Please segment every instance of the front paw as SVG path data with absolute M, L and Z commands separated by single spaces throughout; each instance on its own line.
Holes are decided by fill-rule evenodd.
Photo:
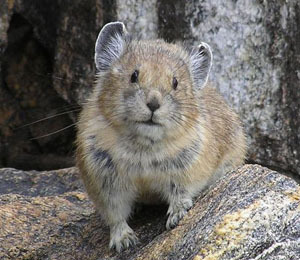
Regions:
M 188 200 L 186 201 L 180 205 L 170 206 L 168 212 L 169 217 L 168 218 L 166 225 L 167 230 L 169 230 L 175 228 L 178 224 L 179 222 L 192 206 L 193 204 L 191 200 Z
M 138 239 L 133 230 L 130 228 L 126 222 L 119 224 L 111 228 L 110 241 L 109 245 L 110 249 L 115 249 L 118 253 L 128 248 L 137 244 L 138 240 Z

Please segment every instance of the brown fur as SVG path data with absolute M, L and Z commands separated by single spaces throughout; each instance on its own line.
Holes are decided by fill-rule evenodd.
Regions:
M 195 83 L 191 74 L 189 62 L 189 55 L 182 47 L 159 41 L 133 41 L 128 44 L 122 56 L 112 65 L 111 69 L 99 75 L 96 84 L 93 94 L 83 109 L 78 124 L 77 147 L 77 162 L 81 172 L 84 183 L 91 198 L 102 213 L 103 217 L 111 227 L 111 246 L 115 246 L 119 250 L 136 240 L 132 231 L 123 220 L 128 217 L 128 209 L 118 204 L 118 200 L 128 196 L 128 202 L 151 200 L 151 194 L 155 195 L 159 194 L 162 199 L 170 203 L 167 227 L 171 227 L 178 222 L 188 209 L 192 197 L 227 171 L 243 164 L 246 152 L 246 142 L 242 126 L 237 116 L 213 87 L 207 86 L 199 90 L 195 89 Z M 160 117 L 169 120 L 172 113 L 178 117 L 158 140 L 153 139 L 149 144 L 143 138 L 141 142 L 135 139 L 135 135 L 128 134 L 127 116 L 131 118 L 131 114 L 121 113 L 121 108 L 133 105 L 128 101 L 121 101 L 132 96 L 140 89 L 144 92 L 146 100 L 151 99 L 152 95 L 156 96 L 160 103 L 170 102 L 170 110 L 161 108 L 162 111 Z M 181 163 L 176 159 L 186 148 L 190 153 L 194 144 L 197 148 L 197 158 L 189 160 L 183 157 L 187 164 L 181 170 L 171 168 L 152 168 L 146 169 L 149 165 L 164 164 Z M 138 84 L 130 83 L 130 76 L 136 69 L 140 70 Z M 91 155 L 94 151 L 95 156 L 101 154 L 103 161 L 109 166 L 105 167 Z M 178 79 L 178 89 L 173 91 L 171 82 L 174 76 Z M 133 116 L 139 113 L 140 109 L 132 108 Z M 167 95 L 172 95 L 172 101 L 165 101 Z M 178 191 L 167 191 L 173 185 Z M 119 193 L 126 194 L 122 197 L 115 198 Z M 117 236 L 116 228 L 122 234 Z M 131 163 L 142 166 L 130 166 Z M 122 229 L 117 225 L 126 225 Z M 124 217 L 117 218 L 118 213 Z M 107 186 L 103 186 L 104 178 Z M 119 149 L 125 149 L 122 154 Z M 109 165 L 113 170 L 111 175 Z M 102 155 L 99 151 L 105 151 Z M 120 207 L 117 212 L 116 207 Z

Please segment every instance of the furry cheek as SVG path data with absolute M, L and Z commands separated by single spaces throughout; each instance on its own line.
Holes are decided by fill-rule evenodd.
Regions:
M 146 121 L 151 117 L 151 113 L 147 107 L 145 103 L 145 96 L 143 92 L 139 90 L 137 91 L 132 91 L 128 92 L 128 91 L 124 93 L 123 106 L 124 109 L 128 120 L 131 121 Z
M 176 127 L 176 120 L 179 116 L 178 111 L 178 106 L 176 102 L 174 101 L 172 97 L 166 96 L 163 100 L 162 106 L 161 106 L 159 110 L 158 109 L 154 115 L 154 120 L 169 129 L 170 128 Z

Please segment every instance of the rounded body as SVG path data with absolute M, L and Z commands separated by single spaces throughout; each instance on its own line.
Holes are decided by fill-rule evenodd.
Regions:
M 111 236 L 110 245 L 119 251 L 138 241 L 127 221 L 135 202 L 145 202 L 156 203 L 161 200 L 169 203 L 167 228 L 174 227 L 192 205 L 195 196 L 227 171 L 243 164 L 246 152 L 246 142 L 242 126 L 237 115 L 230 108 L 216 90 L 206 85 L 207 77 L 210 68 L 211 54 L 209 46 L 203 43 L 193 52 L 189 53 L 182 47 L 160 41 L 139 41 L 127 40 L 124 36 L 124 26 L 120 23 L 112 23 L 102 30 L 97 40 L 95 61 L 99 72 L 92 95 L 83 108 L 78 124 L 77 147 L 77 162 L 88 194 L 110 228 Z

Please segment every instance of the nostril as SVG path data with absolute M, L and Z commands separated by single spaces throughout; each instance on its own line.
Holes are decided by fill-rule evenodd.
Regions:
M 160 106 L 160 105 L 157 99 L 155 98 L 154 98 L 148 103 L 147 104 L 148 108 L 153 112 L 159 108 Z

